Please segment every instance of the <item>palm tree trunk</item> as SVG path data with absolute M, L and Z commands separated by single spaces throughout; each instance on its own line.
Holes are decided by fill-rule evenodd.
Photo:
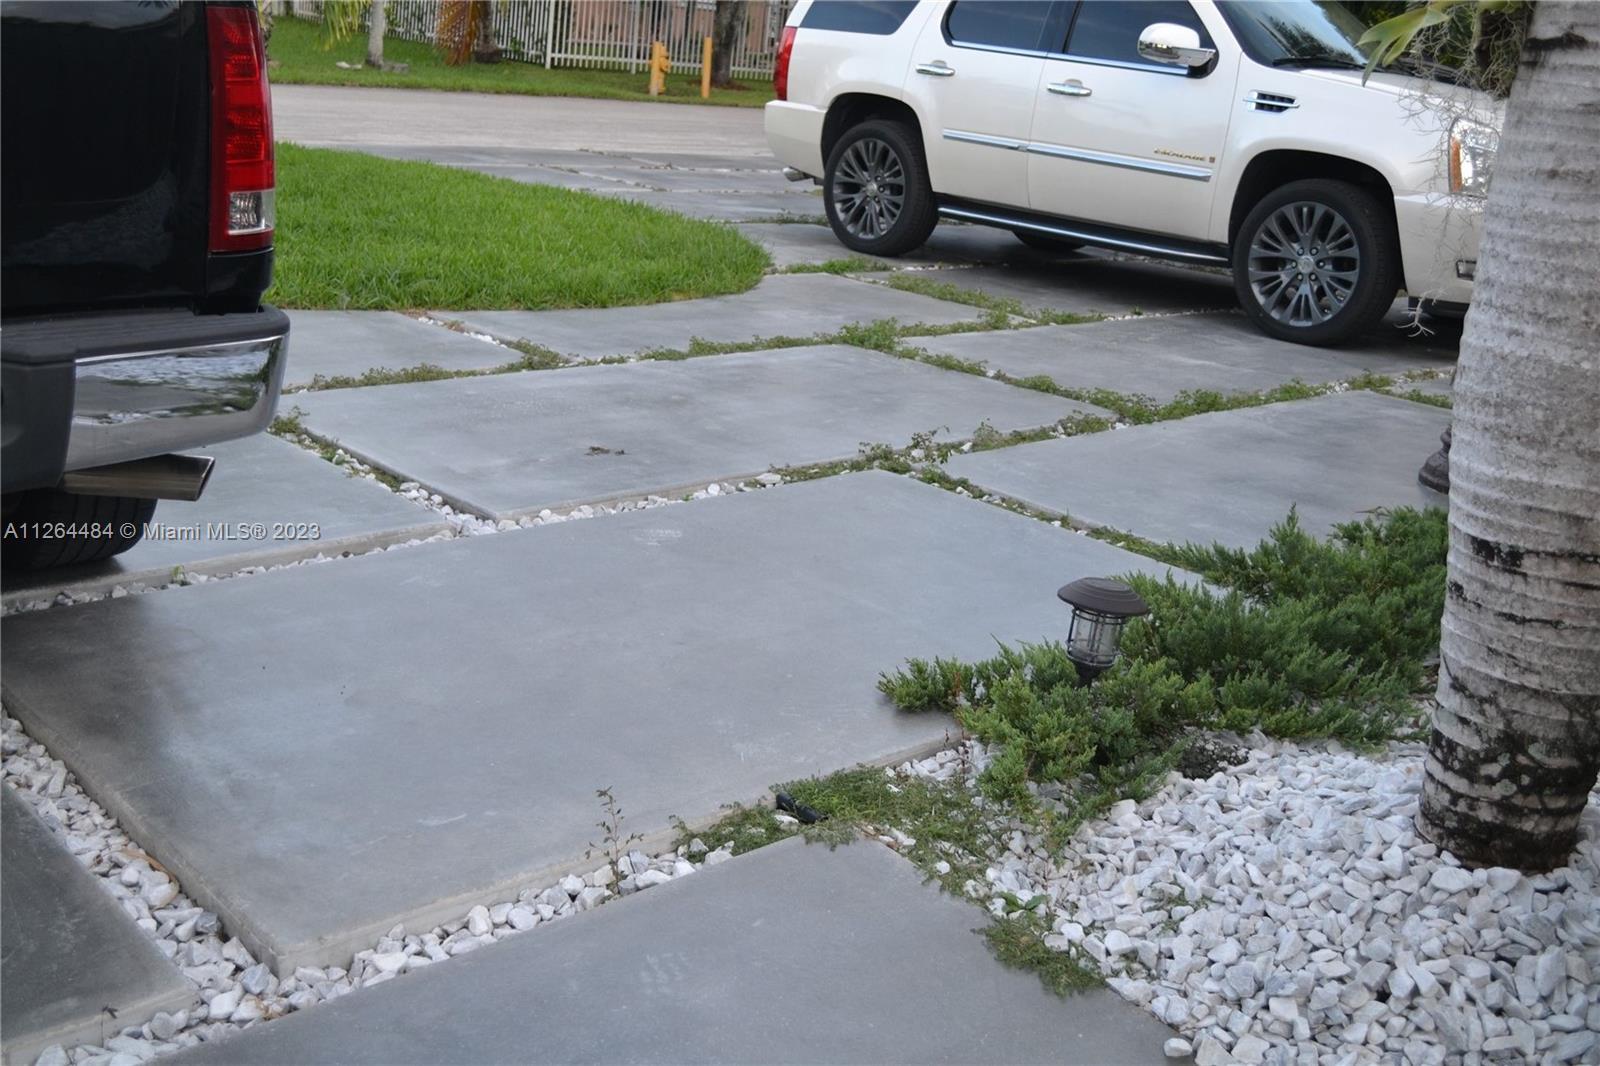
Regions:
M 367 66 L 381 69 L 384 65 L 384 37 L 386 30 L 386 10 L 384 0 L 372 0 L 369 10 L 369 20 L 366 62 Z
M 1442 630 L 1440 681 L 1422 800 L 1423 832 L 1466 863 L 1543 870 L 1564 864 L 1575 845 L 1579 819 L 1600 768 L 1600 406 L 1600 4 L 1539 0 L 1513 87 L 1487 209 L 1474 302 L 1468 315 L 1455 384 L 1451 464 L 1449 576 Z
M 724 88 L 733 84 L 732 61 L 735 45 L 742 20 L 739 0 L 716 0 L 713 18 L 713 52 L 711 82 L 714 87 Z
M 494 7 L 494 0 L 482 0 L 475 7 L 476 28 L 472 57 L 474 62 L 483 63 L 499 63 L 503 56 L 503 50 L 497 43 L 493 21 L 495 12 Z

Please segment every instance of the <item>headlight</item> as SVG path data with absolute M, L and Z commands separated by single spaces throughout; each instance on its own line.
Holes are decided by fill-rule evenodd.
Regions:
M 1477 196 L 1486 196 L 1499 141 L 1499 131 L 1492 127 L 1467 119 L 1459 119 L 1451 127 L 1448 162 L 1451 192 Z

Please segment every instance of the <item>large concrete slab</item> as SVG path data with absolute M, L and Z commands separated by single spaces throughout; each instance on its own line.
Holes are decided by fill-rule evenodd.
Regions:
M 127 1027 L 141 1025 L 158 1011 L 185 1009 L 194 998 L 193 987 L 122 910 L 21 796 L 8 786 L 0 789 L 0 939 L 5 946 L 0 958 L 0 1060 L 8 1066 L 30 1065 L 41 1050 L 56 1044 L 99 1043 Z
M 1316 534 L 1378 508 L 1426 505 L 1440 499 L 1419 486 L 1415 474 L 1451 418 L 1447 410 L 1364 391 L 1230 411 L 956 457 L 947 465 L 950 473 L 1042 510 L 1067 515 L 1077 524 L 1110 527 L 1159 541 L 1253 546 L 1295 506 L 1303 526 Z
M 909 862 L 874 842 L 829 849 L 792 839 L 439 967 L 177 1056 L 173 1064 L 349 1063 L 382 1066 L 400 1062 L 723 1063 L 1052 1063 L 1096 1065 L 1164 1063 L 1161 1046 L 1173 1033 L 1147 1013 L 1103 989 L 1063 998 L 1048 993 L 1033 974 L 1003 968 L 976 934 L 983 912 L 931 886 Z
M 517 352 L 394 312 L 291 310 L 292 334 L 285 384 L 291 386 L 312 385 L 316 377 L 357 376 L 371 369 L 397 370 L 414 368 L 429 364 L 452 370 L 481 370 L 504 365 L 518 358 Z
M 633 189 L 618 185 L 594 189 L 597 194 L 631 200 L 659 209 L 705 220 L 729 222 L 763 221 L 776 218 L 813 220 L 823 216 L 824 208 L 820 195 L 791 191 L 719 192 L 691 191 L 667 191 L 656 189 Z
M 566 189 L 591 192 L 617 188 L 633 188 L 642 191 L 644 187 L 620 177 L 606 177 L 556 166 L 530 165 L 516 163 L 492 164 L 450 164 L 491 176 L 505 178 L 527 184 L 550 185 Z
M 648 846 L 670 839 L 670 816 L 709 821 L 727 801 L 756 799 L 771 784 L 942 745 L 949 719 L 896 713 L 875 691 L 878 674 L 911 656 L 988 654 L 998 641 L 1036 640 L 1065 630 L 1056 587 L 1079 576 L 1156 568 L 1147 558 L 889 473 L 865 472 L 696 503 L 436 544 L 187 589 L 4 618 L 6 707 L 71 768 L 114 817 L 257 954 L 279 968 L 340 962 L 398 922 L 427 926 L 582 865 L 599 813 L 594 790 L 610 786 Z
M 979 362 L 1017 378 L 1045 375 L 1064 387 L 1104 388 L 1166 402 L 1185 390 L 1212 390 L 1227 394 L 1266 390 L 1296 380 L 1315 384 L 1345 380 L 1366 372 L 1389 374 L 1450 368 L 1456 355 L 1455 346 L 1429 338 L 1413 337 L 1392 321 L 1353 345 L 1341 348 L 1314 348 L 1275 340 L 1261 333 L 1241 313 L 1127 319 L 1084 325 L 1038 327 L 998 333 L 950 335 L 917 342 L 930 351 Z
M 309 428 L 368 462 L 424 484 L 462 509 L 497 518 L 655 493 L 672 494 L 713 481 L 753 476 L 772 468 L 853 458 L 863 442 L 907 445 L 918 431 L 970 436 L 984 420 L 1001 431 L 1052 424 L 1075 413 L 1107 413 L 1073 401 L 862 349 L 833 345 L 671 361 L 654 361 L 306 394 L 296 399 Z
M 654 348 L 684 348 L 695 338 L 716 342 L 752 342 L 762 337 L 805 336 L 834 332 L 845 325 L 894 318 L 903 324 L 942 325 L 973 321 L 982 316 L 979 309 L 832 275 L 766 276 L 752 289 L 740 294 L 634 307 L 532 311 L 437 312 L 442 317 L 461 320 L 474 330 L 509 340 L 528 340 L 567 355 L 594 357 L 630 354 Z
M 1019 261 L 1000 266 L 981 266 L 939 272 L 928 277 L 968 290 L 1019 301 L 1025 309 L 1081 314 L 1126 315 L 1137 311 L 1149 313 L 1205 310 L 1238 307 L 1230 279 L 1208 271 L 1127 259 L 1115 259 L 1097 255 L 1051 262 Z
M 899 257 L 879 259 L 889 266 L 905 266 L 938 263 L 968 264 L 1010 262 L 1036 263 L 1083 259 L 1080 253 L 1049 254 L 1027 248 L 1008 231 L 993 228 L 944 223 L 938 226 L 922 247 Z M 802 223 L 745 223 L 736 228 L 767 249 L 777 267 L 813 264 L 855 257 L 859 254 L 841 244 L 828 226 Z
M 253 565 L 280 564 L 318 555 L 370 550 L 441 532 L 449 526 L 439 515 L 398 496 L 368 479 L 353 477 L 302 448 L 273 436 L 260 435 L 203 449 L 218 462 L 202 498 L 196 502 L 161 501 L 144 540 L 128 552 L 104 562 L 31 573 L 5 572 L 4 603 L 51 598 L 60 592 L 93 593 L 119 585 L 168 583 L 177 567 L 189 574 L 226 574 Z
M 649 165 L 631 161 L 625 162 L 595 162 L 578 167 L 580 173 L 598 178 L 625 182 L 661 191 L 685 193 L 696 192 L 805 196 L 815 199 L 814 186 L 808 182 L 790 182 L 783 175 L 776 161 L 771 161 L 769 169 L 755 170 L 743 167 Z

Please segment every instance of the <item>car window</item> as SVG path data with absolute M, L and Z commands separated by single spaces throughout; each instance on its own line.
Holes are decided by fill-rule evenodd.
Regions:
M 1200 35 L 1202 46 L 1213 47 L 1212 41 L 1188 0 L 1085 0 L 1079 4 L 1068 42 L 1067 52 L 1071 55 L 1085 58 L 1146 65 L 1153 65 L 1138 54 L 1137 45 L 1140 33 L 1149 25 L 1162 22 L 1172 23 L 1192 28 Z
M 949 7 L 944 30 L 951 43 L 968 46 L 1036 51 L 1050 47 L 1061 31 L 1049 32 L 1052 27 L 1059 27 L 1060 4 L 1030 0 L 958 0 Z
M 882 35 L 892 34 L 899 28 L 916 5 L 916 0 L 815 0 L 804 16 L 800 26 L 804 28 Z

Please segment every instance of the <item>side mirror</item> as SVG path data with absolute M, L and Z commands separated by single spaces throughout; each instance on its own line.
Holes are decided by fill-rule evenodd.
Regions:
M 1156 23 L 1148 26 L 1141 32 L 1138 42 L 1138 52 L 1141 57 L 1154 62 L 1193 69 L 1207 66 L 1216 56 L 1216 50 L 1202 47 L 1199 34 L 1191 28 L 1171 23 Z

